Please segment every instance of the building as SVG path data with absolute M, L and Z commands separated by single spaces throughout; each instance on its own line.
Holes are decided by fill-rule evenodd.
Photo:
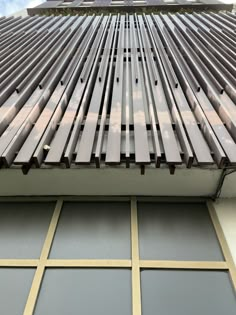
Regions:
M 235 314 L 236 306 L 236 127 L 236 45 L 236 15 L 230 11 L 169 13 L 146 13 L 142 11 L 122 13 L 89 15 L 79 15 L 54 16 L 28 11 L 33 16 L 0 18 L 0 271 L 1 314 L 14 315 L 27 315 L 104 314 L 151 315 L 155 313 L 163 315 L 210 315 Z M 57 1 L 48 1 L 47 5 L 56 5 Z
M 80 13 L 96 13 L 100 11 L 107 13 L 111 12 L 116 13 L 120 12 L 121 13 L 145 12 L 146 13 L 154 12 L 157 10 L 179 11 L 180 7 L 183 10 L 194 10 L 195 12 L 199 10 L 227 10 L 231 11 L 233 7 L 233 2 L 224 3 L 224 1 L 216 0 L 74 0 L 70 1 L 64 0 L 49 0 L 33 8 L 29 8 L 28 11 L 29 15 L 42 14 L 51 14 L 49 13 L 58 14 L 67 14 L 67 12 Z

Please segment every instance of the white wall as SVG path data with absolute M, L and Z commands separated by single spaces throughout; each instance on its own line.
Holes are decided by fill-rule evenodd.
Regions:
M 215 208 L 224 233 L 229 247 L 234 260 L 236 266 L 236 198 L 231 198 L 227 199 L 225 198 L 221 198 L 215 202 Z
M 21 169 L 0 169 L 0 196 L 45 195 L 119 195 L 176 196 L 209 196 L 214 194 L 222 171 L 217 169 L 204 169 L 194 168 L 190 169 L 182 168 L 177 168 L 174 175 L 170 175 L 168 167 L 158 169 L 150 167 L 146 168 L 145 175 L 140 175 L 140 169 L 136 167 L 127 169 L 119 167 L 106 167 L 102 169 L 90 168 L 78 168 L 62 169 L 58 168 L 38 169 L 31 169 L 27 175 L 23 175 Z

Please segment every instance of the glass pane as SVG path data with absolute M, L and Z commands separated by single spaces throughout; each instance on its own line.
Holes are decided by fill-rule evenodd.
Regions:
M 0 314 L 5 315 L 19 315 L 23 314 L 25 306 L 31 286 L 35 270 L 34 269 L 14 268 L 0 268 Z
M 88 258 L 86 259 L 94 258 L 101 259 L 105 258 L 109 259 L 124 258 L 130 258 L 130 212 L 129 203 L 115 202 L 83 202 L 79 203 L 65 203 L 63 208 L 50 255 L 50 258 L 68 258 L 75 259 Z
M 211 261 L 218 260 L 223 260 L 222 253 L 208 212 L 205 204 L 191 203 L 186 204 L 172 203 L 138 203 L 139 235 L 140 253 L 141 259 L 188 260 L 207 260 Z
M 164 315 L 220 315 L 224 314 L 231 315 L 235 315 L 236 309 L 236 296 L 233 291 L 227 272 L 221 271 L 211 271 L 161 270 L 143 270 L 141 273 L 142 305 L 143 315 L 151 315 L 155 314 Z
M 44 277 L 34 315 L 56 315 L 75 314 L 92 315 L 96 314 L 109 315 L 131 315 L 131 276 L 129 270 L 113 269 L 48 269 Z
M 0 203 L 0 258 L 17 258 L 21 259 L 26 258 L 39 258 L 41 251 L 48 229 L 55 205 L 55 203 L 22 203 Z

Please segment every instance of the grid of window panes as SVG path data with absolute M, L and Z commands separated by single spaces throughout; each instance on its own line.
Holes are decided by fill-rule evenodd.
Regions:
M 113 200 L 63 201 L 51 244 L 49 254 L 45 262 L 40 259 L 44 243 L 53 220 L 53 214 L 56 209 L 56 202 L 31 201 L 27 202 L 0 202 L 0 314 L 22 315 L 30 298 L 29 294 L 35 280 L 35 274 L 39 264 L 45 264 L 45 270 L 38 290 L 33 312 L 36 315 L 94 314 L 135 315 L 133 304 L 138 301 L 133 298 L 132 278 L 136 275 L 132 271 L 132 250 L 134 240 L 131 238 L 134 227 L 132 220 L 132 210 L 136 216 L 138 239 L 137 245 L 139 251 L 141 310 L 143 315 L 159 314 L 164 315 L 196 315 L 200 314 L 233 315 L 236 311 L 236 295 L 227 268 L 215 268 L 215 263 L 224 264 L 224 259 L 206 203 L 192 203 L 141 201 L 137 197 L 134 203 L 128 198 L 122 201 Z M 184 265 L 192 262 L 208 263 L 208 268 L 184 268 Z M 165 262 L 165 268 L 155 267 L 156 262 Z M 179 267 L 172 268 L 173 262 L 179 262 Z M 151 261 L 154 267 L 149 267 Z

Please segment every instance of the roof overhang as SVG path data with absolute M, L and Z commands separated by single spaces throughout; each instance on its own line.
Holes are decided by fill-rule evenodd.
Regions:
M 177 168 L 174 176 L 170 174 L 169 169 L 165 167 L 157 169 L 152 167 L 146 167 L 145 174 L 141 175 L 140 170 L 136 168 L 107 167 L 103 169 L 89 168 L 79 168 L 61 169 L 57 168 L 31 169 L 27 176 L 23 175 L 21 169 L 2 169 L 0 173 L 0 196 L 42 196 L 74 195 L 87 196 L 100 196 L 104 195 L 117 196 L 135 195 L 148 196 L 183 196 L 206 197 L 213 196 L 215 193 L 222 175 L 222 170 L 210 168 L 204 169 L 197 168 L 187 169 L 180 167 Z M 221 197 L 236 197 L 236 173 L 226 176 L 221 193 Z

